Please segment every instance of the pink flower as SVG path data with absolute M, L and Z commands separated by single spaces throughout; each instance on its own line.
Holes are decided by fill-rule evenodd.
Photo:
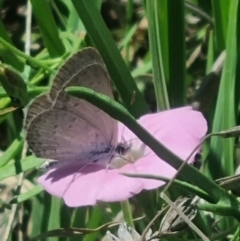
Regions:
M 143 190 L 150 190 L 161 186 L 165 183 L 161 181 L 138 178 L 132 178 L 124 176 L 118 173 L 141 173 L 158 175 L 170 178 L 176 173 L 175 169 L 155 155 L 151 149 L 140 141 L 130 130 L 119 123 L 119 141 L 125 141 L 129 148 L 126 154 L 122 157 L 115 157 L 110 164 L 111 168 L 108 169 L 95 163 L 90 164 L 83 168 L 75 166 L 69 165 L 60 166 L 50 170 L 43 175 L 38 179 L 39 183 L 43 186 L 46 191 L 55 196 L 62 197 L 67 205 L 73 207 L 94 205 L 98 202 L 112 202 L 123 201 L 139 193 Z M 184 160 L 198 144 L 207 131 L 207 124 L 204 118 L 200 112 L 192 110 L 192 107 L 184 107 L 153 114 L 148 114 L 139 119 L 139 123 L 153 135 L 163 144 Z

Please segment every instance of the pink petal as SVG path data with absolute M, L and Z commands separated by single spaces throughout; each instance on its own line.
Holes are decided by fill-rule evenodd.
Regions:
M 50 193 L 59 197 L 63 197 L 66 204 L 73 207 L 91 205 L 95 205 L 98 201 L 111 202 L 122 201 L 127 199 L 140 192 L 144 189 L 152 189 L 161 186 L 164 182 L 146 179 L 129 178 L 118 174 L 119 172 L 140 173 L 160 175 L 168 177 L 172 177 L 176 171 L 164 161 L 160 159 L 148 148 L 146 148 L 145 155 L 137 160 L 134 164 L 128 164 L 119 169 L 112 170 L 108 170 L 95 164 L 88 165 L 84 168 L 76 167 L 71 164 L 56 168 L 47 172 L 38 179 L 39 183 Z M 207 129 L 207 125 L 205 120 L 200 112 L 193 111 L 191 107 L 185 107 L 154 114 L 146 115 L 138 121 L 161 142 L 176 154 L 185 159 L 205 134 Z M 119 141 L 126 141 L 134 139 L 132 149 L 136 149 L 143 144 L 129 129 L 120 124 L 119 127 Z
M 193 150 L 200 142 L 201 138 L 207 133 L 207 123 L 206 121 L 200 112 L 192 110 L 192 107 L 184 107 L 158 113 L 146 115 L 142 117 L 139 121 L 142 125 L 146 129 L 165 146 L 184 160 L 186 159 Z M 171 178 L 176 172 L 176 170 L 159 158 L 147 147 L 145 153 L 146 156 L 141 158 L 135 164 L 135 173 L 157 175 Z M 153 189 L 164 184 L 164 182 L 147 179 L 139 179 L 142 183 L 145 190 Z M 124 136 L 126 140 L 136 138 L 135 134 L 125 127 L 124 130 Z M 134 146 L 140 145 L 141 144 L 140 140 L 136 140 Z M 190 161 L 192 163 L 194 159 L 194 154 L 190 160 Z M 119 128 L 123 128 L 121 125 Z
M 135 163 L 136 173 L 145 174 L 149 174 L 161 176 L 171 178 L 176 172 L 176 170 L 165 162 L 154 155 L 150 155 L 152 156 L 145 157 L 139 160 Z M 163 185 L 165 182 L 152 179 L 140 179 L 145 190 L 154 189 Z
M 43 175 L 38 178 L 38 182 L 42 185 L 44 189 L 53 195 L 61 197 L 63 197 L 65 192 L 66 192 L 70 185 L 75 181 L 79 179 L 79 174 L 80 173 L 76 174 L 81 168 L 81 173 L 80 174 L 81 176 L 88 175 L 89 173 L 93 174 L 98 171 L 102 169 L 102 167 L 95 165 L 87 166 L 83 169 L 82 170 L 81 167 L 73 165 L 63 165 L 65 166 L 58 167 L 51 170 L 47 172 Z
M 109 202 L 113 202 L 122 201 L 127 199 L 135 195 L 140 192 L 143 188 L 142 183 L 135 179 L 129 178 L 117 173 L 121 170 L 108 170 L 104 169 L 100 166 L 93 164 L 81 169 L 81 173 L 75 174 L 77 170 L 76 167 L 70 167 L 58 168 L 50 171 L 40 177 L 38 181 L 44 188 L 47 191 L 53 195 L 63 198 L 66 204 L 71 207 L 94 205 L 99 201 Z M 126 168 L 129 172 L 130 171 L 134 172 L 134 166 L 131 164 L 122 167 L 123 172 Z
M 193 150 L 200 142 L 201 138 L 206 134 L 207 130 L 207 123 L 203 116 L 200 112 L 192 110 L 192 107 L 182 107 L 184 108 L 179 108 L 168 111 L 161 112 L 161 114 L 146 115 L 141 118 L 139 122 L 150 132 L 164 145 L 184 160 L 186 159 Z M 194 159 L 194 154 L 190 160 L 193 161 Z
M 193 150 L 200 142 L 201 138 L 206 134 L 207 130 L 207 123 L 201 112 L 193 110 L 192 107 L 181 107 L 183 108 L 178 108 L 161 112 L 159 113 L 145 115 L 139 119 L 139 123 L 149 132 L 165 146 L 184 160 L 186 159 Z M 127 127 L 124 127 L 123 135 L 125 140 L 131 140 L 137 138 L 135 134 L 130 131 Z M 121 123 L 119 126 L 119 135 L 123 127 Z M 140 140 L 137 141 L 139 142 L 134 145 L 139 145 L 141 144 Z M 146 149 L 146 154 L 150 152 L 149 149 Z M 193 158 L 190 159 L 193 161 Z
M 64 196 L 64 199 L 67 205 L 73 207 L 90 205 L 94 205 L 98 202 L 113 202 L 122 201 L 127 199 L 135 195 L 140 192 L 143 188 L 142 184 L 136 179 L 129 178 L 119 174 L 118 173 L 119 170 L 108 170 L 104 169 L 97 172 L 91 173 L 87 175 L 82 176 L 74 181 L 70 186 Z M 128 170 L 133 171 L 133 165 L 129 165 Z

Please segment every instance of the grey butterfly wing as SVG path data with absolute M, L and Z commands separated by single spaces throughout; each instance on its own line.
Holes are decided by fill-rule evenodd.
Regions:
M 107 89 L 105 89 L 101 86 L 95 87 L 95 91 L 108 95 L 112 95 L 112 92 L 109 79 L 105 65 L 101 56 L 95 49 L 91 48 L 85 48 L 75 54 L 64 63 L 59 70 L 53 81 L 53 84 L 50 93 L 50 95 L 53 100 L 57 98 L 60 92 L 68 86 L 81 86 L 91 88 L 90 84 L 87 80 L 87 78 L 76 78 L 76 76 L 80 76 L 80 72 L 93 65 L 97 66 L 102 69 L 107 77 L 104 84 L 107 84 L 103 87 Z M 89 69 L 89 71 L 85 71 L 82 75 L 86 74 L 86 73 L 93 69 Z
M 44 94 L 39 96 L 35 99 L 28 105 L 27 112 L 25 119 L 24 127 L 25 131 L 26 129 L 27 131 L 30 126 L 32 121 L 39 115 L 52 107 L 52 102 L 48 94 Z
M 88 102 L 69 95 L 63 90 L 68 86 L 82 86 L 91 88 L 94 90 L 112 97 L 112 92 L 108 75 L 100 55 L 94 49 L 88 49 L 78 53 L 68 60 L 60 69 L 54 81 L 53 86 L 49 94 L 41 96 L 35 99 L 30 106 L 26 118 L 25 127 L 27 130 L 27 138 L 30 148 L 34 151 L 37 156 L 62 161 L 71 161 L 97 157 L 101 158 L 101 155 L 109 155 L 108 149 L 115 145 L 116 141 L 116 121 L 101 110 Z M 78 124 L 70 125 L 72 127 L 66 128 L 69 120 L 66 115 L 68 112 L 69 118 L 73 116 L 79 120 Z M 83 56 L 90 52 L 89 57 Z M 89 59 L 83 64 L 82 56 L 84 60 Z M 94 151 L 95 150 L 95 156 L 91 156 Z M 71 139 L 68 133 L 72 133 Z M 91 60 L 95 57 L 95 62 Z M 56 129 L 52 128 L 57 125 Z M 91 142 L 94 140 L 95 145 Z M 74 129 L 74 135 L 72 132 Z
M 109 156 L 110 151 L 108 142 L 100 132 L 86 121 L 73 113 L 67 111 L 51 109 L 44 112 L 37 116 L 32 122 L 27 133 L 27 139 L 30 147 L 38 157 L 53 159 L 62 162 L 79 162 L 82 164 Z
M 70 96 L 66 94 L 62 94 L 60 98 L 61 100 L 62 101 L 57 101 L 54 107 L 54 108 L 58 109 L 67 110 L 72 113 L 76 114 L 79 118 L 81 118 L 85 120 L 92 126 L 100 131 L 101 135 L 103 135 L 107 141 L 108 140 L 113 145 L 115 145 L 116 141 L 117 129 L 117 121 L 113 119 L 107 114 L 103 111 L 96 107 L 90 103 L 84 100 L 79 100 L 78 98 Z
M 80 86 L 89 88 L 95 91 L 106 95 L 113 98 L 112 89 L 110 83 L 110 79 L 103 61 L 102 58 L 96 50 L 92 48 L 86 48 L 72 56 L 59 70 L 54 80 L 53 85 L 50 92 L 50 95 L 54 102 L 54 108 L 59 109 L 63 109 L 71 111 L 79 115 L 83 118 L 87 119 L 94 127 L 101 130 L 102 134 L 106 136 L 108 140 L 112 140 L 113 146 L 117 141 L 117 121 L 112 118 L 107 114 L 103 111 L 97 107 L 86 101 L 69 95 L 67 99 L 64 89 L 69 86 Z

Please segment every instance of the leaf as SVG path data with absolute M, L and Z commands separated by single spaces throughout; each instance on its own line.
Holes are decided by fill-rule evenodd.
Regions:
M 2 110 L 0 110 L 0 116 L 3 115 L 5 115 L 16 110 L 17 109 L 19 108 L 17 107 L 9 107 L 7 108 L 6 108 Z
M 0 167 L 5 165 L 17 155 L 23 147 L 24 141 L 22 138 L 16 138 L 11 144 L 8 148 L 3 154 L 0 158 Z
M 10 201 L 10 204 L 16 203 L 20 203 L 25 201 L 35 196 L 44 190 L 40 185 L 37 185 L 33 187 L 33 188 L 26 192 L 19 195 Z
M 20 161 L 20 163 L 12 163 L 0 168 L 0 181 L 8 177 L 14 176 L 24 171 L 26 171 L 36 167 L 39 166 L 44 163 L 45 160 L 32 156 L 28 156 Z
M 17 56 L 12 50 L 7 47 L 3 45 L 0 42 L 0 54 L 3 59 L 5 63 L 10 65 L 17 69 L 19 71 L 23 71 L 24 67 L 24 61 Z M 0 23 L 0 37 L 5 40 L 5 41 L 9 43 L 9 45 L 12 45 L 12 43 L 11 39 L 2 22 L 1 20 Z
M 72 0 L 73 4 L 75 7 L 91 39 L 97 48 L 103 58 L 106 65 L 109 73 L 117 89 L 120 94 L 123 101 L 128 110 L 136 117 L 140 116 L 144 113 L 148 112 L 149 109 L 142 95 L 137 87 L 118 50 L 109 31 L 106 26 L 95 4 L 88 0 Z M 135 101 L 131 106 L 132 93 L 136 91 L 136 97 Z
M 29 100 L 28 98 L 27 87 L 27 86 L 20 74 L 15 70 L 11 67 L 6 65 L 1 65 L 0 70 L 0 80 L 4 89 L 13 100 L 17 100 L 18 101 L 20 106 L 23 107 L 27 105 Z
M 47 0 L 40 0 L 42 1 L 36 0 L 31 0 L 34 16 L 35 16 L 39 26 L 44 41 L 51 57 L 58 57 L 64 54 L 65 50 L 64 46 L 59 36 L 59 33 L 58 28 L 54 19 L 51 9 Z
M 90 234 L 104 229 L 107 228 L 115 226 L 120 224 L 117 222 L 109 222 L 95 229 L 77 228 L 64 228 L 51 230 L 47 232 L 41 234 L 31 239 L 32 241 L 49 237 L 70 237 L 82 235 Z

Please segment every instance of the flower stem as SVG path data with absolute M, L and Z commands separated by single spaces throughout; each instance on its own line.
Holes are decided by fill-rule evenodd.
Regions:
M 129 201 L 127 200 L 122 202 L 121 201 L 121 206 L 124 218 L 124 221 L 130 226 L 134 228 L 134 224 L 133 220 L 131 207 Z

